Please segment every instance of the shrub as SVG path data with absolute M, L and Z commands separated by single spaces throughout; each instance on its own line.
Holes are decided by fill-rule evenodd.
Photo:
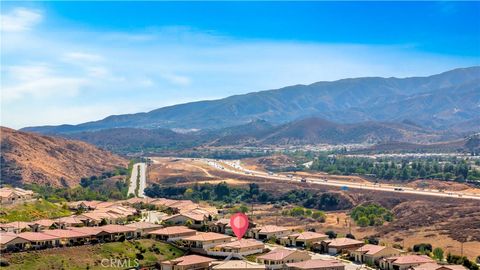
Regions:
M 413 246 L 413 251 L 416 252 L 425 253 L 432 252 L 432 245 L 428 243 L 421 243 Z
M 328 235 L 329 239 L 334 239 L 337 237 L 337 233 L 335 233 L 335 232 L 331 230 L 324 233 L 327 235 Z
M 379 243 L 379 239 L 375 237 L 371 236 L 367 239 L 367 243 L 369 244 L 378 245 Z
M 316 211 L 312 213 L 312 218 L 316 219 L 317 221 L 322 222 L 322 223 L 326 221 L 326 216 L 324 212 L 322 211 Z
M 350 214 L 352 218 L 357 224 L 357 225 L 361 227 L 372 226 L 379 226 L 383 225 L 384 221 L 389 221 L 393 220 L 393 216 L 389 210 L 383 207 L 376 204 L 370 204 L 368 205 L 358 206 L 354 208 Z

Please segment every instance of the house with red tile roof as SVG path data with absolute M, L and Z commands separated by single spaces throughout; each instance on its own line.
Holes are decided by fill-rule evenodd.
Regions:
M 364 263 L 370 265 L 378 265 L 380 260 L 381 259 L 386 257 L 399 256 L 402 252 L 402 251 L 391 247 L 375 245 L 371 244 L 367 244 L 351 252 L 350 254 L 357 262 Z
M 222 244 L 216 245 L 208 249 L 207 254 L 214 256 L 222 256 L 226 257 L 231 256 L 237 258 L 241 258 L 249 255 L 262 253 L 264 251 L 265 245 L 263 242 L 253 239 L 242 239 L 230 242 Z
M 315 232 L 306 231 L 304 232 L 294 233 L 280 239 L 280 242 L 287 245 L 299 247 L 304 247 L 311 246 L 314 244 L 313 243 L 328 239 L 327 235 Z
M 14 233 L 8 232 L 0 232 L 0 251 L 3 252 L 16 251 L 20 251 L 24 250 L 29 242 L 30 241 L 26 239 L 21 237 Z
M 211 269 L 216 270 L 264 270 L 266 269 L 265 265 L 252 262 L 244 260 L 226 260 L 228 261 L 214 262 L 212 265 Z
M 92 242 L 105 241 L 117 241 L 121 239 L 121 238 L 130 239 L 134 237 L 135 228 L 128 227 L 120 225 L 112 224 L 107 225 L 95 227 L 69 227 L 68 229 L 79 232 L 92 235 L 89 240 Z
M 411 268 L 411 270 L 468 270 L 467 268 L 462 265 L 455 265 L 439 264 L 435 262 L 433 263 L 427 263 L 416 266 Z
M 167 227 L 152 231 L 149 234 L 153 237 L 158 240 L 169 241 L 175 241 L 180 239 L 184 237 L 192 236 L 197 234 L 197 231 L 191 229 L 184 226 L 170 226 L 172 227 Z
M 30 226 L 32 231 L 38 232 L 39 231 L 46 230 L 52 227 L 56 223 L 54 220 L 50 219 L 40 219 L 42 220 L 33 221 L 31 225 Z M 57 223 L 56 226 L 59 226 Z
M 319 243 L 317 241 L 314 245 L 314 249 L 318 249 L 316 245 L 319 244 L 320 246 L 320 251 L 328 253 L 332 255 L 343 253 L 350 253 L 350 252 L 359 248 L 365 244 L 363 241 L 347 238 L 337 238 L 333 239 L 323 240 Z
M 125 226 L 130 227 L 135 229 L 135 236 L 137 237 L 141 237 L 147 235 L 151 232 L 159 229 L 162 228 L 162 225 L 146 222 L 134 222 L 136 223 L 132 223 L 124 225 Z
M 19 188 L 3 187 L 1 188 L 0 189 L 0 204 L 3 205 L 22 203 L 34 200 L 36 195 L 33 191 Z
M 31 227 L 30 227 L 33 223 L 31 222 L 15 221 L 13 222 L 0 224 L 0 231 L 4 232 L 8 232 L 19 233 L 23 231 L 31 230 Z
M 135 228 L 114 224 L 110 224 L 108 225 L 97 227 L 102 231 L 96 235 L 98 237 L 103 240 L 108 241 L 117 241 L 121 239 L 122 238 L 127 239 L 131 239 L 135 236 L 134 234 L 136 230 Z
M 46 234 L 42 232 L 24 232 L 17 235 L 20 237 L 24 239 L 29 241 L 29 242 L 26 246 L 27 249 L 31 248 L 32 249 L 40 249 L 47 248 L 56 247 L 60 245 L 60 238 L 56 236 Z
M 215 259 L 197 255 L 189 255 L 170 260 L 164 261 L 160 263 L 161 267 L 161 270 L 208 270 L 211 264 Z
M 311 259 L 313 260 L 300 261 L 302 262 L 287 263 L 286 266 L 288 270 L 344 270 L 345 268 L 345 264 L 338 260 L 331 260 L 315 259 Z
M 432 263 L 435 261 L 429 257 L 425 255 L 405 255 L 403 256 L 395 256 L 384 258 L 380 260 L 380 268 L 384 270 L 404 270 L 421 265 L 422 264 L 428 263 Z
M 175 225 L 187 225 L 190 227 L 198 229 L 205 225 L 207 221 L 207 217 L 205 214 L 192 212 L 183 212 L 185 213 L 176 214 L 169 217 L 167 217 L 162 221 L 166 224 Z
M 199 233 L 195 235 L 187 237 L 185 237 L 181 239 L 184 245 L 185 246 L 191 248 L 202 249 L 206 250 L 212 247 L 217 245 L 231 242 L 233 238 L 231 236 L 212 232 L 207 232 L 205 233 Z
M 62 224 L 67 227 L 81 226 L 85 224 L 76 216 L 74 215 L 71 216 L 59 218 L 56 221 L 61 224 Z
M 56 237 L 58 237 L 60 241 L 60 245 L 63 246 L 84 245 L 82 244 L 88 243 L 92 235 L 89 233 L 78 231 L 67 229 L 55 229 L 53 230 L 46 230 L 42 232 L 45 234 L 50 235 Z
M 312 259 L 308 252 L 295 249 L 280 248 L 276 248 L 268 253 L 257 257 L 257 263 L 265 264 L 267 269 L 280 269 L 285 268 L 286 263 L 292 263 L 305 261 Z
M 274 225 L 266 225 L 261 227 L 253 228 L 251 229 L 249 235 L 250 235 L 254 238 L 260 240 L 266 240 L 272 238 L 281 239 L 279 238 L 285 237 L 293 233 L 293 229 L 288 228 Z

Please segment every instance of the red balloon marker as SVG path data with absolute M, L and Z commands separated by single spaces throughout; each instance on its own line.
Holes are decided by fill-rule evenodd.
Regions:
M 233 231 L 239 240 L 243 237 L 247 230 L 249 225 L 249 221 L 247 216 L 245 214 L 241 213 L 237 213 L 233 215 L 232 215 L 230 219 L 230 227 L 231 225 Z

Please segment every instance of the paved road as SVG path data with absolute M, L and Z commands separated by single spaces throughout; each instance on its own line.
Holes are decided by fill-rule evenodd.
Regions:
M 442 197 L 446 197 L 454 199 L 473 199 L 480 200 L 480 194 L 467 193 L 459 191 L 455 192 L 451 191 L 442 191 L 431 189 L 416 189 L 402 186 L 402 187 L 383 184 L 378 184 L 356 183 L 308 177 L 305 181 L 312 183 L 329 186 L 344 187 L 359 189 L 385 191 L 395 193 L 404 193 Z M 289 177 L 285 175 L 275 174 L 259 171 L 250 170 L 242 167 L 240 161 L 224 161 L 208 159 L 196 159 L 204 162 L 210 166 L 219 169 L 232 173 L 241 175 L 265 178 L 275 180 L 298 182 L 301 182 L 301 178 L 293 176 Z
M 144 198 L 145 196 L 144 194 L 144 190 L 146 186 L 146 164 L 144 163 L 137 163 L 133 165 L 132 172 L 130 179 L 130 183 L 128 191 L 128 194 L 134 194 L 135 196 L 135 191 L 137 187 L 137 183 L 138 173 L 139 172 L 138 168 L 140 168 L 140 180 L 139 184 L 138 197 Z

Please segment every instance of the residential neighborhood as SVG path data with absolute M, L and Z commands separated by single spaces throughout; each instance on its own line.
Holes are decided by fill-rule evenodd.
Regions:
M 77 246 L 147 239 L 168 243 L 184 250 L 186 255 L 159 263 L 161 270 L 197 270 L 201 269 L 224 270 L 262 270 L 266 269 L 305 270 L 341 270 L 350 269 L 415 270 L 465 270 L 464 266 L 443 264 L 427 256 L 404 251 L 393 247 L 370 244 L 363 241 L 344 237 L 332 238 L 321 232 L 305 231 L 297 227 L 285 227 L 269 224 L 248 224 L 248 230 L 244 238 L 236 239 L 229 221 L 229 214 L 207 205 L 202 205 L 186 200 L 179 201 L 167 199 L 133 198 L 116 202 L 82 201 L 69 203 L 68 207 L 79 214 L 56 219 L 42 219 L 30 222 L 13 222 L 0 224 L 0 247 L 2 253 L 18 253 L 63 247 L 67 248 Z M 151 215 L 157 217 L 156 222 L 150 222 Z

